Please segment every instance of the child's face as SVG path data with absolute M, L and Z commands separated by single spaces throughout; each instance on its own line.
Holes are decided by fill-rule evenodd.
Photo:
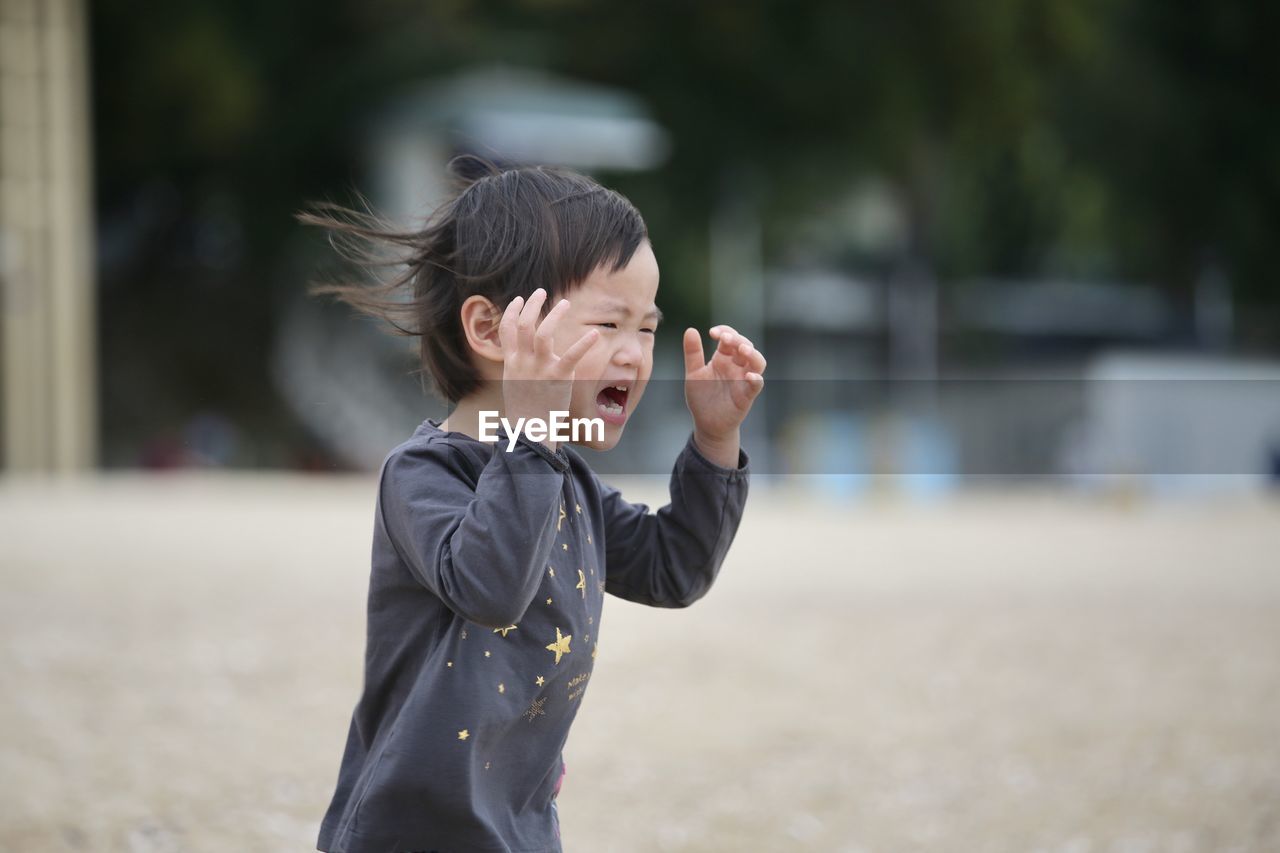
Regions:
M 556 328 L 554 352 L 562 352 L 591 328 L 598 329 L 599 337 L 577 366 L 570 407 L 570 418 L 600 418 L 604 423 L 604 441 L 584 441 L 578 443 L 596 450 L 606 450 L 616 446 L 628 419 L 638 404 L 652 372 L 654 337 L 661 315 L 655 303 L 659 282 L 659 268 L 648 241 L 642 241 L 627 266 L 615 272 L 600 267 L 577 287 L 563 295 L 571 305 Z M 625 391 L 605 390 L 614 386 L 623 386 Z

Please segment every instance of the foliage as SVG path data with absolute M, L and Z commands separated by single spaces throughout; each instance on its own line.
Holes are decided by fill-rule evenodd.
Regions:
M 609 3 L 602 0 L 443 0 L 271 0 L 105 0 L 92 4 L 97 173 L 109 344 L 150 332 L 147 317 L 158 310 L 173 318 L 174 350 L 197 360 L 231 330 L 242 330 L 249 359 L 260 359 L 272 325 L 273 291 L 293 292 L 303 279 L 288 263 L 300 237 L 290 214 L 309 198 L 338 196 L 361 180 L 357 131 L 385 99 L 411 83 L 489 61 L 542 67 L 631 90 L 644 98 L 675 141 L 671 160 L 651 174 L 602 176 L 637 201 L 653 228 L 677 322 L 704 321 L 707 220 L 733 176 L 752 173 L 772 256 L 798 239 L 805 221 L 828 214 L 867 174 L 887 178 L 905 201 L 908 252 L 933 264 L 944 284 L 974 274 L 1105 276 L 1151 282 L 1189 306 L 1191 284 L 1208 257 L 1221 265 L 1241 300 L 1274 310 L 1280 197 L 1280 110 L 1275 102 L 1277 6 L 1245 0 L 1196 0 L 1176 6 L 1151 0 L 992 0 L 978 4 L 852 0 Z

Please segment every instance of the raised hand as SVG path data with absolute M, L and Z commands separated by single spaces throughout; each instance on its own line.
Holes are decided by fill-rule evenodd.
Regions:
M 516 297 L 505 309 L 499 327 L 499 337 L 504 355 L 503 386 L 503 416 L 514 422 L 521 417 L 548 420 L 551 411 L 569 411 L 575 368 L 594 343 L 600 332 L 592 328 L 559 355 L 554 352 L 553 344 L 557 326 L 570 304 L 568 300 L 561 299 L 539 323 L 539 315 L 547 297 L 547 290 L 538 287 L 526 302 L 523 297 Z M 557 443 L 549 437 L 542 442 L 554 452 Z
M 701 338 L 696 328 L 685 329 L 684 348 L 686 376 L 685 391 L 686 402 L 693 417 L 695 441 L 708 458 L 727 467 L 737 467 L 740 426 L 764 386 L 763 373 L 768 362 L 749 340 L 727 325 L 717 325 L 710 329 L 710 336 L 718 341 L 718 345 L 710 360 L 705 363 Z

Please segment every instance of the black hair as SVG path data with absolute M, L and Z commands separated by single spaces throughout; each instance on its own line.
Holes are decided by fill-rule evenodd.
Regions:
M 484 295 L 501 311 L 517 296 L 529 297 L 540 285 L 549 292 L 543 313 L 601 266 L 615 272 L 626 266 L 648 233 L 641 215 L 625 197 L 572 170 L 545 165 L 502 168 L 475 155 L 460 155 L 447 164 L 456 190 L 417 230 L 398 230 L 364 204 L 363 213 L 330 202 L 318 202 L 296 215 L 301 222 L 328 229 L 331 243 L 341 254 L 366 266 L 400 268 L 389 281 L 373 284 L 363 281 L 312 284 L 310 295 L 330 295 L 369 316 L 383 320 L 395 334 L 420 337 L 420 372 L 429 377 L 437 393 L 452 404 L 479 389 L 482 379 L 473 362 L 461 322 L 460 307 L 470 295 Z M 395 250 L 389 258 L 378 253 L 387 246 Z

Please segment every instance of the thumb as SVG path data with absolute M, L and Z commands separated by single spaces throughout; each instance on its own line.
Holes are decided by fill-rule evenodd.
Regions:
M 705 366 L 705 360 L 700 333 L 695 328 L 691 327 L 685 330 L 683 342 L 685 369 L 687 375 Z

